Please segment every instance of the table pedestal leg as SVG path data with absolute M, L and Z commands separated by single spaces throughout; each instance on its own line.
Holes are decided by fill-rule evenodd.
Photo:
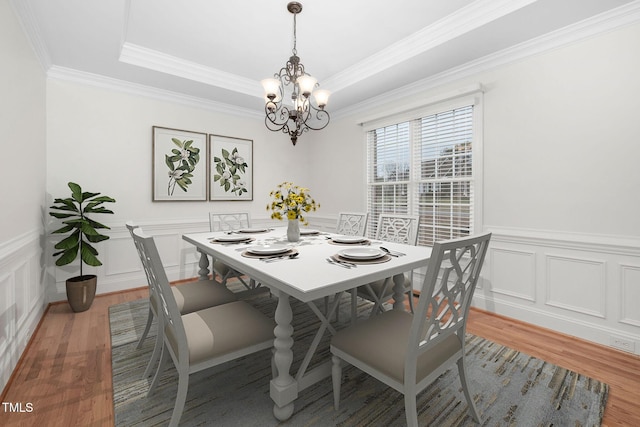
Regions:
M 292 336 L 293 328 L 291 323 L 292 319 L 292 312 L 288 295 L 282 292 L 273 290 L 272 292 L 278 296 L 278 303 L 275 314 L 276 326 L 274 330 L 274 349 L 275 347 L 274 359 L 277 375 L 270 383 L 270 395 L 274 403 L 273 413 L 278 420 L 284 421 L 290 418 L 293 413 L 294 407 L 293 401 L 298 397 L 298 385 L 294 378 L 289 374 L 293 359 L 293 354 L 292 350 L 293 340 Z
M 393 277 L 394 287 L 393 286 L 394 294 L 394 299 L 393 310 L 400 310 L 405 311 L 404 302 L 404 294 L 405 296 L 404 288 L 405 278 L 404 274 L 398 274 Z
M 199 266 L 200 268 L 198 272 L 199 276 L 199 280 L 208 280 L 209 278 L 209 261 L 208 257 L 204 252 L 197 251 L 201 253 L 200 254 Z

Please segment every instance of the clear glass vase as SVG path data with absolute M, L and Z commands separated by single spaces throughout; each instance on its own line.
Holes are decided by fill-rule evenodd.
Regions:
M 296 242 L 300 240 L 300 232 L 299 223 L 298 219 L 290 219 L 289 221 L 288 219 L 287 237 L 288 241 L 292 242 Z

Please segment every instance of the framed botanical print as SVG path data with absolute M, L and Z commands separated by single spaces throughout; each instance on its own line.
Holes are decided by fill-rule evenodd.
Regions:
M 210 189 L 209 200 L 215 201 L 226 200 L 253 200 L 253 140 L 210 134 L 209 139 L 210 172 L 208 185 Z
M 207 165 L 207 134 L 203 133 L 153 126 L 153 173 L 153 201 L 206 201 L 208 192 Z

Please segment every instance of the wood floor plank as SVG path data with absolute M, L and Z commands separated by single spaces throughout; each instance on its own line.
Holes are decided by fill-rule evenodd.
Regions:
M 5 413 L 0 407 L 0 426 L 110 426 L 114 425 L 110 337 L 108 314 L 108 306 L 147 297 L 147 289 L 137 289 L 129 291 L 96 297 L 91 309 L 82 313 L 72 313 L 67 303 L 50 305 L 2 395 L 2 401 L 34 405 L 32 413 Z M 549 330 L 472 308 L 468 326 L 469 332 L 486 338 L 555 364 L 610 384 L 610 393 L 603 421 L 603 426 L 640 426 L 640 357 L 588 342 Z

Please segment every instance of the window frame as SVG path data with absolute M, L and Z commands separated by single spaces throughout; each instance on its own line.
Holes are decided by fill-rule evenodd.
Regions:
M 473 106 L 472 113 L 472 171 L 471 180 L 473 186 L 471 234 L 482 232 L 483 218 L 483 96 L 482 90 L 477 90 L 472 93 L 461 96 L 438 100 L 434 102 L 425 101 L 424 106 L 362 123 L 364 134 L 366 174 L 365 179 L 366 205 L 368 210 L 372 205 L 371 194 L 372 186 L 382 186 L 386 183 L 375 183 L 370 176 L 372 168 L 370 160 L 372 155 L 368 140 L 368 133 L 373 130 L 416 120 L 436 114 L 467 106 Z M 417 187 L 424 181 L 420 176 L 420 168 L 416 166 L 414 156 L 415 144 L 412 138 L 412 124 L 409 128 L 410 139 L 409 144 L 409 180 L 393 181 L 387 184 L 396 185 L 402 184 L 406 186 L 408 197 L 406 212 L 401 209 L 393 211 L 400 213 L 414 214 L 418 212 L 418 200 L 413 196 Z M 368 231 L 369 236 L 374 236 L 378 219 L 372 211 Z

